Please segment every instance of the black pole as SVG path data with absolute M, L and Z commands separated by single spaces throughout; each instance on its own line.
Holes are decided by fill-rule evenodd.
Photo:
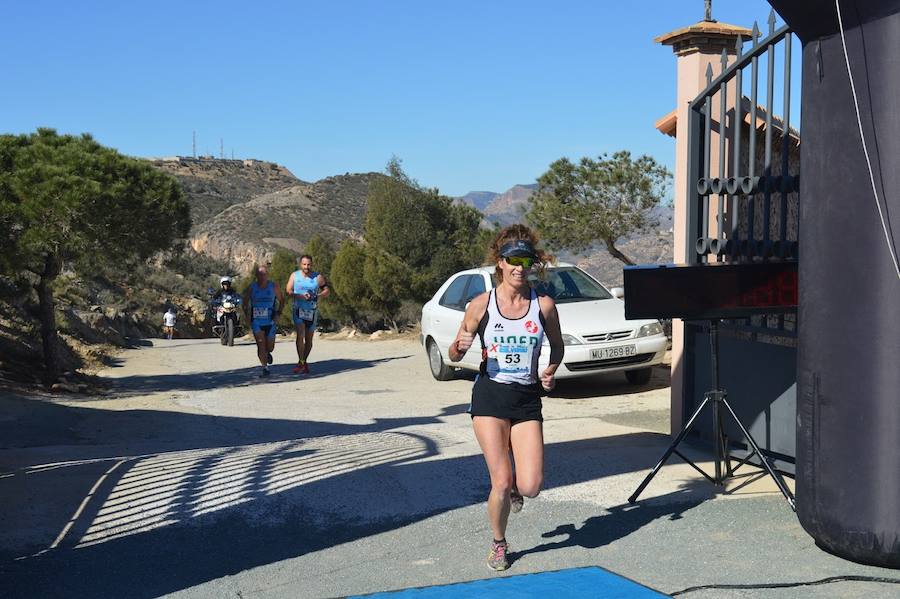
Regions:
M 712 320 L 709 332 L 709 336 L 711 356 L 711 380 L 712 393 L 707 397 L 712 396 L 713 418 L 714 450 L 714 458 L 715 474 L 714 479 L 717 485 L 721 485 L 723 480 L 721 469 L 721 452 L 722 450 L 720 441 L 721 431 L 721 418 L 718 393 L 720 392 L 718 370 L 718 321 Z

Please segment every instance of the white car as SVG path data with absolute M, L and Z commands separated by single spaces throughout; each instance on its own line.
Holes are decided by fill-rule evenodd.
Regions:
M 631 384 L 646 384 L 650 379 L 653 366 L 661 363 L 667 348 L 667 339 L 659 322 L 655 320 L 625 320 L 624 303 L 587 273 L 572 264 L 563 263 L 546 269 L 546 281 L 531 281 L 538 291 L 551 296 L 556 300 L 565 347 L 565 357 L 556 374 L 559 379 L 622 371 Z M 456 368 L 478 370 L 481 362 L 480 342 L 478 338 L 460 362 L 450 362 L 448 352 L 461 324 L 466 306 L 476 296 L 494 287 L 494 267 L 482 267 L 459 272 L 451 276 L 423 307 L 421 320 L 422 332 L 421 340 L 427 353 L 432 374 L 438 380 L 450 380 Z M 549 347 L 545 345 L 538 364 L 542 369 L 549 360 Z

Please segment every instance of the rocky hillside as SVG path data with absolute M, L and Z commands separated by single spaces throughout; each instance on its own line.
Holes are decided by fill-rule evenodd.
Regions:
M 196 225 L 190 243 L 195 251 L 232 264 L 239 270 L 247 270 L 252 264 L 271 258 L 278 246 L 298 253 L 310 238 L 317 234 L 336 240 L 361 236 L 366 214 L 366 200 L 371 180 L 381 174 L 369 173 L 329 177 L 313 183 L 299 183 L 275 192 L 262 194 L 248 201 L 233 204 L 213 217 Z
M 187 196 L 190 205 L 194 228 L 231 206 L 261 195 L 274 192 L 303 183 L 284 167 L 273 163 L 257 160 L 234 160 L 207 158 L 176 157 L 172 158 L 150 160 L 155 167 L 175 177 L 181 184 Z
M 673 258 L 673 240 L 672 233 L 668 231 L 655 231 L 635 236 L 616 246 L 638 264 L 671 263 Z M 581 255 L 574 255 L 562 253 L 559 258 L 576 264 L 591 274 L 608 287 L 621 286 L 623 279 L 623 263 L 609 255 L 605 248 L 597 246 L 594 250 Z
M 253 263 L 270 259 L 277 248 L 281 247 L 299 253 L 308 240 L 317 233 L 336 241 L 348 237 L 361 235 L 366 213 L 366 198 L 372 177 L 383 176 L 375 173 L 337 176 L 310 183 L 299 180 L 287 169 L 277 164 L 256 160 L 235 160 L 177 157 L 153 160 L 152 165 L 174 176 L 181 184 L 190 203 L 193 225 L 189 242 L 191 247 L 197 252 L 229 264 L 237 272 L 249 269 Z
M 161 336 L 162 315 L 169 308 L 175 308 L 177 315 L 176 331 L 178 337 L 204 337 L 210 334 L 206 313 L 207 302 L 206 289 L 217 282 L 216 273 L 225 272 L 228 267 L 209 258 L 189 251 L 162 255 L 146 264 L 135 266 L 96 265 L 83 274 L 68 268 L 53 284 L 57 328 L 60 336 L 59 356 L 63 371 L 89 370 L 109 363 L 116 349 L 142 343 L 139 339 Z M 42 352 L 38 316 L 38 300 L 33 287 L 36 278 L 24 272 L 13 276 L 0 275 L 0 386 L 11 383 L 27 385 L 44 381 L 47 374 L 42 370 Z M 62 378 L 60 384 L 72 383 L 81 376 Z
M 616 245 L 620 250 L 638 264 L 672 263 L 673 259 L 673 211 L 671 207 L 661 206 L 653 210 L 652 216 L 659 222 L 658 226 L 649 231 L 632 236 Z M 565 256 L 565 259 L 576 263 L 608 286 L 620 286 L 623 281 L 622 269 L 624 265 L 610 256 L 604 247 L 597 247 L 592 251 L 580 256 Z

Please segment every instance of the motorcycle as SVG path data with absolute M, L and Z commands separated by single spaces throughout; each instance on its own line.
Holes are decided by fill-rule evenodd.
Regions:
M 243 301 L 240 295 L 235 292 L 229 292 L 211 301 L 209 307 L 210 314 L 214 316 L 214 320 L 212 324 L 212 330 L 220 339 L 222 345 L 233 346 L 235 336 L 239 335 L 240 321 L 240 312 L 239 307 Z

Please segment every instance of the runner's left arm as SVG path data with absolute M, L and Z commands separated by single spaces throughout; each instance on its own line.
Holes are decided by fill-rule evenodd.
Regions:
M 275 284 L 274 287 L 276 295 L 277 305 L 276 309 L 274 310 L 275 320 L 279 317 L 285 305 L 284 299 L 284 295 L 279 285 Z
M 318 298 L 322 298 L 327 297 L 330 293 L 330 288 L 324 276 L 319 273 L 317 280 L 318 287 L 319 289 L 318 294 Z
M 545 390 L 551 390 L 555 385 L 555 373 L 564 358 L 564 342 L 562 336 L 558 312 L 554 300 L 548 296 L 539 296 L 539 304 L 544 320 L 544 329 L 550 345 L 549 365 L 540 374 L 541 383 Z

